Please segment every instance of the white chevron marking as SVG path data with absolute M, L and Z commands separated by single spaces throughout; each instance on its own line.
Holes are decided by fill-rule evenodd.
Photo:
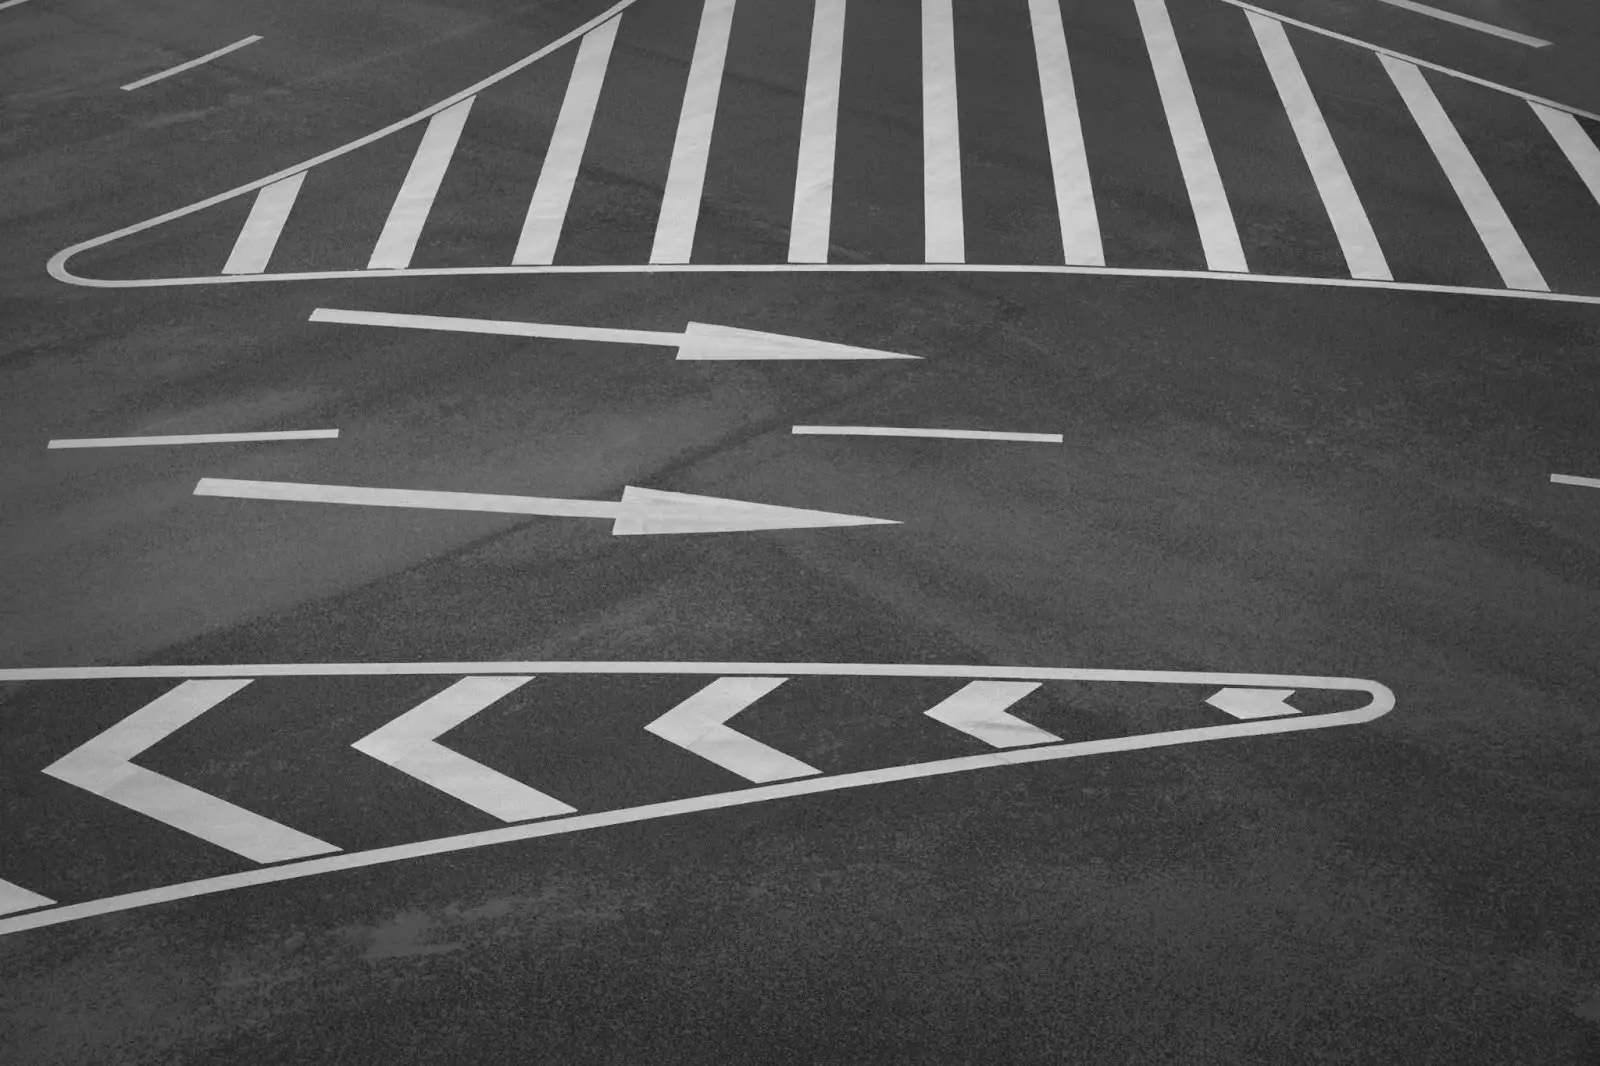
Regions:
M 1204 701 L 1236 718 L 1245 720 L 1299 714 L 1297 710 L 1285 702 L 1297 690 L 1281 688 L 1223 688 Z
M 1061 738 L 1009 714 L 1006 709 L 1039 687 L 1040 682 L 994 681 L 973 681 L 925 713 L 929 717 L 964 732 L 998 749 L 1036 744 L 1061 742 Z
M 753 782 L 765 783 L 818 774 L 819 770 L 727 727 L 726 721 L 788 679 L 781 677 L 724 677 L 713 682 L 646 726 L 646 730 Z

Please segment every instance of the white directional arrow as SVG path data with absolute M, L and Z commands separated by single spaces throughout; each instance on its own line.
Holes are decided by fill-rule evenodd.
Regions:
M 206 478 L 199 480 L 194 495 L 270 500 L 507 513 L 614 520 L 613 535 L 731 532 L 899 523 L 889 520 L 707 497 L 626 486 L 620 503 L 539 497 Z
M 189 680 L 148 704 L 47 767 L 43 772 L 255 861 L 265 863 L 310 857 L 340 850 L 334 846 L 128 761 L 250 683 L 246 680 Z
M 1300 714 L 1298 710 L 1288 705 L 1286 701 L 1297 690 L 1274 688 L 1223 688 L 1204 701 L 1238 719 L 1255 719 Z
M 0 915 L 9 914 L 53 904 L 54 900 L 7 881 L 0 879 Z
M 529 676 L 483 676 L 465 678 L 351 745 L 360 751 L 504 821 L 511 822 L 571 813 L 576 809 L 568 805 L 436 743 L 436 737 L 470 719 L 492 703 L 532 680 Z
M 678 360 L 901 360 L 921 357 L 737 328 L 690 322 L 683 333 L 617 328 L 574 326 L 545 323 L 322 308 L 314 309 L 309 320 L 313 322 L 625 344 L 641 344 L 679 348 Z
M 713 682 L 646 726 L 646 730 L 753 782 L 765 783 L 818 774 L 819 770 L 792 757 L 733 730 L 723 723 L 786 681 L 784 677 L 724 677 Z
M 1035 744 L 1060 742 L 1061 738 L 1009 714 L 1006 709 L 1039 687 L 1040 682 L 986 681 L 969 682 L 957 692 L 924 713 L 928 716 L 977 738 L 997 748 L 1008 748 Z

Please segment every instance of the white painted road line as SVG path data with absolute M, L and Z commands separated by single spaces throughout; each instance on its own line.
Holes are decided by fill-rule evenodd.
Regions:
M 132 763 L 131 759 L 249 684 L 249 680 L 187 680 L 46 767 L 44 773 L 257 862 L 280 862 L 338 851 L 336 847 Z
M 463 679 L 352 744 L 354 748 L 502 821 L 511 822 L 573 813 L 575 808 L 436 743 L 442 733 L 457 727 L 493 703 L 533 679 L 527 676 L 478 676 Z
M 1600 204 L 1600 150 L 1572 114 L 1530 100 L 1529 105 L 1561 149 L 1595 200 Z
M 589 135 L 621 17 L 617 17 L 584 34 L 561 108 L 512 260 L 514 264 L 552 264 Z
M 1298 714 L 1298 710 L 1287 704 L 1287 698 L 1297 690 L 1290 688 L 1225 688 L 1208 697 L 1205 702 L 1238 719 L 1246 720 Z
M 690 322 L 683 333 L 615 328 L 574 326 L 529 322 L 318 308 L 309 316 L 311 322 L 445 331 L 497 335 L 677 347 L 679 360 L 823 360 L 916 359 L 920 357 L 738 328 Z
M 895 437 L 1062 443 L 1064 439 L 1062 434 L 1044 433 L 908 428 L 868 426 L 795 425 L 792 432 L 796 435 L 874 436 Z
M 931 263 L 960 263 L 965 261 L 961 160 L 952 4 L 951 0 L 922 0 L 922 57 L 925 260 Z
M 1281 22 L 1247 10 L 1247 16 L 1335 232 L 1352 277 L 1379 280 L 1393 280 L 1379 242 Z
M 1104 252 L 1083 137 L 1068 49 L 1058 0 L 1029 0 L 1031 20 L 1064 254 L 1065 263 L 1098 266 L 1104 265 Z
M 11 882 L 0 879 L 0 916 L 51 905 L 57 901 L 23 888 Z M 1 9 L 10 5 L 0 5 Z
M 1167 120 L 1209 268 L 1216 271 L 1249 272 L 1234 219 L 1165 2 L 1161 0 L 1134 0 Z
M 815 0 L 796 172 L 796 180 L 788 257 L 789 262 L 826 263 L 831 232 L 831 209 L 834 190 L 835 158 L 846 5 L 846 0 Z
M 194 59 L 121 86 L 122 91 L 131 91 L 193 68 L 262 40 L 261 35 L 252 35 Z
M 302 171 L 260 189 L 232 250 L 222 270 L 223 274 L 257 274 L 265 271 L 300 190 L 306 172 Z
M 1418 66 L 1381 54 L 1381 60 L 1449 181 L 1507 287 L 1546 292 L 1549 287 L 1482 172 Z
M 5 10 L 29 2 L 29 0 L 0 0 L 0 10 Z
M 1536 48 L 1549 47 L 1551 42 L 1525 34 L 1410 0 L 1379 0 L 1389 5 L 1504 39 Z
M 614 520 L 613 536 L 740 532 L 900 523 L 889 520 L 624 486 L 621 503 L 558 498 L 206 478 L 199 480 L 194 495 L 260 500 L 463 511 Z
M 336 429 L 309 430 L 145 436 L 104 438 L 54 439 L 48 442 L 47 449 L 69 449 L 246 442 L 323 439 L 338 438 L 340 430 Z
M 431 116 L 368 262 L 368 269 L 402 269 L 408 267 L 428 216 L 456 147 L 475 98 L 469 97 Z
M 1000 749 L 1039 744 L 1061 742 L 1061 738 L 1009 714 L 1007 708 L 1040 687 L 1040 682 L 992 681 L 972 681 L 924 714 Z
M 646 731 L 696 754 L 751 781 L 764 783 L 819 774 L 820 770 L 727 727 L 726 721 L 783 683 L 785 677 L 727 677 L 718 679 L 645 726 Z
M 688 263 L 691 258 L 702 198 L 707 162 L 736 0 L 705 0 L 683 101 L 650 258 L 651 263 Z
M 1559 474 L 1551 474 L 1549 480 L 1553 483 L 1587 487 L 1600 488 L 1600 479 L 1579 476 Z

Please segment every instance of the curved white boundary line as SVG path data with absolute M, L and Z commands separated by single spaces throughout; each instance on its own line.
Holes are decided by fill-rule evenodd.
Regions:
M 1372 697 L 1365 706 L 1344 712 L 1257 720 L 1126 737 L 1058 743 L 817 778 L 809 778 L 627 808 L 567 816 L 419 842 L 292 862 L 35 911 L 0 920 L 0 935 L 243 888 L 448 853 L 678 815 L 877 784 L 1007 766 L 1229 738 L 1298 731 L 1369 722 L 1389 712 L 1396 702 L 1392 691 L 1380 683 L 1361 679 L 1257 674 L 895 664 L 632 662 L 570 662 L 282 664 L 0 669 L 0 682 L 119 677 L 345 676 L 367 674 L 518 674 L 522 673 L 840 675 L 947 677 L 1234 685 L 1362 691 Z

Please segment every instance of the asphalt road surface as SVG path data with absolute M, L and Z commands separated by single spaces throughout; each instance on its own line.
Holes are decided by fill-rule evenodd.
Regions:
M 712 0 L 410 2 L 10 0 L 0 16 L 0 1062 L 31 1063 L 1419 1063 L 1551 1066 L 1600 1063 L 1600 86 L 1600 13 L 1581 1 L 1437 0 L 1435 14 L 1372 0 Z

